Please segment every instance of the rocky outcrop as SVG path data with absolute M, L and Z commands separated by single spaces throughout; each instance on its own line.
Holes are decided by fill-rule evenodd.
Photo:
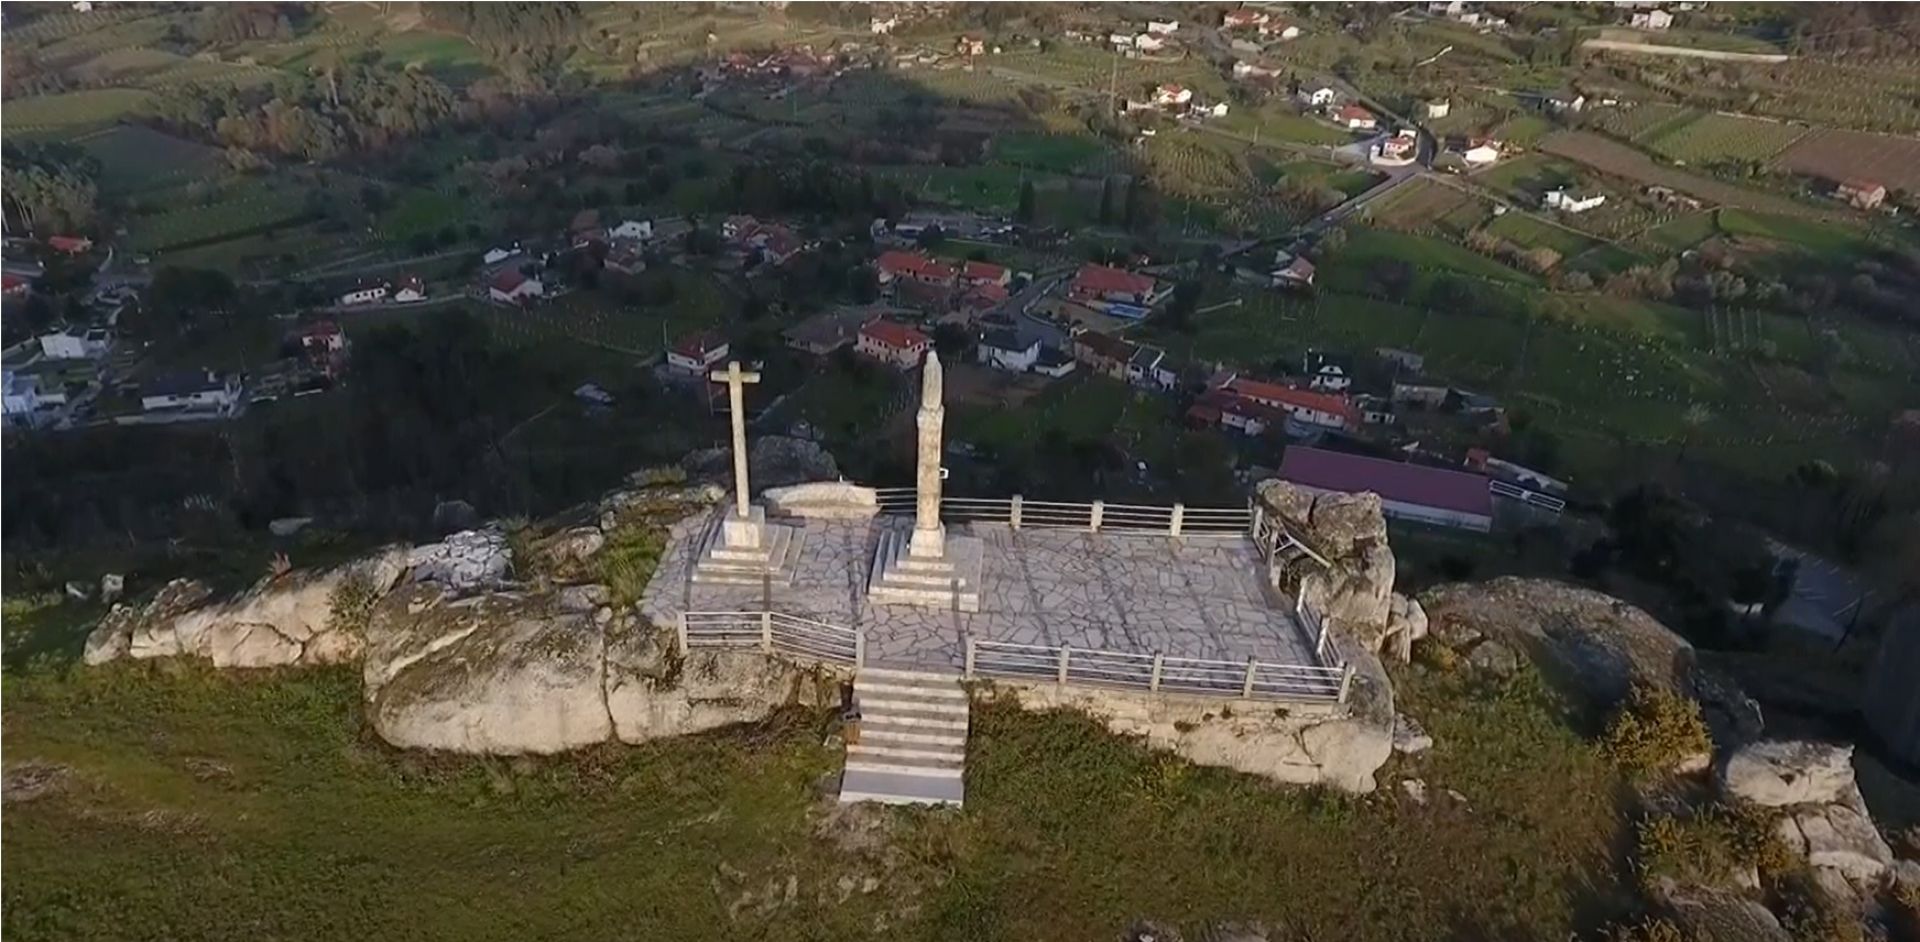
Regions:
M 395 546 L 343 566 L 322 570 L 297 571 L 265 578 L 237 596 L 201 605 L 210 594 L 202 584 L 177 581 L 168 585 L 139 611 L 117 605 L 89 637 L 86 660 L 94 665 L 121 656 L 140 658 L 183 656 L 206 658 L 221 668 L 260 668 L 299 664 L 329 664 L 350 661 L 358 656 L 364 639 L 355 612 L 342 610 L 367 605 L 398 582 L 406 570 L 407 550 Z
M 861 520 L 873 518 L 878 512 L 878 498 L 875 489 L 841 481 L 807 483 L 768 489 L 761 495 L 771 513 L 804 518 Z
M 1654 885 L 1652 894 L 1668 913 L 1685 938 L 1702 942 L 1792 942 L 1793 937 L 1783 928 L 1777 917 L 1763 905 L 1726 890 L 1680 885 L 1664 878 Z
M 1804 858 L 1816 871 L 1831 870 L 1857 890 L 1871 891 L 1887 873 L 1893 862 L 1892 852 L 1870 819 L 1861 811 L 1843 804 L 1806 805 L 1793 810 L 1779 822 L 1777 833 L 1789 850 Z
M 1273 478 L 1256 486 L 1256 501 L 1264 512 L 1276 516 L 1292 536 L 1328 563 L 1324 566 L 1310 556 L 1276 557 L 1270 579 L 1275 585 L 1296 588 L 1300 598 L 1326 618 L 1331 626 L 1353 638 L 1369 651 L 1380 651 L 1391 630 L 1395 561 L 1387 541 L 1386 523 L 1377 494 L 1317 494 Z M 1411 630 L 1414 624 L 1411 610 L 1403 606 L 1399 629 Z
M 776 659 L 752 650 L 702 651 L 684 663 L 672 649 L 671 635 L 603 605 L 591 606 L 597 586 L 575 586 L 549 593 L 498 593 L 456 599 L 435 586 L 415 584 L 389 595 L 375 610 L 363 672 L 369 719 L 383 740 L 404 747 L 491 754 L 550 754 L 610 740 L 637 743 L 762 719 L 789 702 L 818 706 L 834 697 L 834 675 Z
M 1720 766 L 1720 778 L 1723 790 L 1732 797 L 1763 806 L 1778 807 L 1814 803 L 1843 802 L 1854 788 L 1855 778 L 1852 763 L 1853 746 L 1805 741 L 1765 741 L 1742 746 L 1731 751 Z
M 408 561 L 417 580 L 437 582 L 455 591 L 468 591 L 499 586 L 505 582 L 511 569 L 512 557 L 506 535 L 496 528 L 456 532 L 440 542 L 413 547 Z
M 833 481 L 842 476 L 833 456 L 818 444 L 807 440 L 783 436 L 759 436 L 752 439 L 749 449 L 749 479 L 753 488 L 767 489 L 814 481 Z M 691 453 L 681 463 L 691 477 L 730 482 L 732 470 L 730 450 L 723 448 L 712 448 Z
M 1131 691 L 995 681 L 992 695 L 1011 695 L 1028 709 L 1069 708 L 1092 715 L 1117 734 L 1143 738 L 1150 747 L 1169 750 L 1197 764 L 1229 768 L 1288 784 L 1322 785 L 1354 793 L 1371 793 L 1376 787 L 1375 773 L 1392 754 L 1394 737 L 1392 691 L 1380 661 L 1370 653 L 1356 652 L 1349 657 L 1357 670 L 1346 707 L 1274 705 Z

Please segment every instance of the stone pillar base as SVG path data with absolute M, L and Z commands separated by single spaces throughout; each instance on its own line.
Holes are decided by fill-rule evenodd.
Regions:
M 691 577 L 694 583 L 760 585 L 765 579 L 779 585 L 791 584 L 797 561 L 804 544 L 804 530 L 796 526 L 766 523 L 764 508 L 751 507 L 749 516 L 743 519 L 730 510 L 706 535 Z
M 933 609 L 945 609 L 971 613 L 979 611 L 984 560 L 984 542 L 978 538 L 967 536 L 948 536 L 943 539 L 942 553 L 936 557 L 915 554 L 914 538 L 924 531 L 907 532 L 887 530 L 876 550 L 868 585 L 868 602 L 880 605 L 909 605 Z

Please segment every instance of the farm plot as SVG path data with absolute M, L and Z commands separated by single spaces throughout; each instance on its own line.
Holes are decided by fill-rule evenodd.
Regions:
M 87 127 L 107 124 L 144 109 L 152 99 L 152 93 L 143 90 L 123 88 L 106 88 L 12 99 L 7 102 L 0 124 L 8 134 L 23 134 L 68 132 Z
M 1696 113 L 1693 109 L 1669 103 L 1651 102 L 1596 110 L 1590 119 L 1598 128 L 1614 136 L 1639 142 L 1643 136 L 1665 131 L 1670 123 L 1677 127 L 1681 118 L 1689 118 Z
M 991 158 L 1004 163 L 1069 174 L 1107 173 L 1114 169 L 1109 152 L 1097 139 L 1083 135 L 1014 133 L 1001 135 L 992 140 Z
M 1719 233 L 1714 212 L 1709 210 L 1695 213 L 1675 219 L 1645 232 L 1635 243 L 1655 251 L 1681 252 L 1694 247 Z
M 220 153 L 213 148 L 139 125 L 120 125 L 80 137 L 75 142 L 100 163 L 101 181 L 108 190 L 131 193 L 173 186 L 214 174 L 220 169 Z
M 1799 140 L 1780 154 L 1775 163 L 1776 167 L 1829 180 L 1862 179 L 1877 181 L 1891 189 L 1920 190 L 1920 139 L 1833 129 L 1821 129 Z
M 1716 203 L 1805 218 L 1845 221 L 1850 217 L 1838 211 L 1813 207 L 1788 198 L 1751 190 L 1661 165 L 1629 146 L 1592 133 L 1576 131 L 1563 131 L 1546 136 L 1539 145 L 1543 151 L 1579 162 L 1600 171 L 1641 183 L 1662 185 Z
M 303 214 L 303 192 L 288 186 L 276 186 L 263 181 L 246 181 L 203 198 L 193 205 L 178 205 L 188 200 L 184 193 L 179 201 L 167 200 L 178 207 L 160 213 L 136 217 L 129 224 L 129 247 L 138 252 L 151 252 L 174 248 L 184 248 L 238 237 L 294 221 Z
M 1524 249 L 1543 247 L 1550 249 L 1564 258 L 1570 258 L 1588 250 L 1596 244 L 1594 239 L 1519 212 L 1509 212 L 1486 227 L 1488 231 Z
M 1400 187 L 1377 203 L 1370 206 L 1371 218 L 1387 228 L 1417 231 L 1432 227 L 1450 228 L 1445 221 L 1464 207 L 1481 202 L 1469 193 L 1422 179 Z
M 1705 113 L 1670 128 L 1663 128 L 1635 140 L 1668 159 L 1692 163 L 1711 162 L 1730 159 L 1767 160 L 1782 152 L 1809 132 L 1804 126 L 1764 119 L 1740 117 L 1717 113 Z

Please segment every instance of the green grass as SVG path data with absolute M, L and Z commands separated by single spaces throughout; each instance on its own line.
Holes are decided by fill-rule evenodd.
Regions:
M 1808 220 L 1728 208 L 1718 211 L 1716 218 L 1718 229 L 1730 235 L 1762 238 L 1786 243 L 1810 254 L 1827 259 L 1840 260 L 1859 254 L 1870 244 L 1858 230 Z
M 26 133 L 56 131 L 72 131 L 80 128 L 108 124 L 143 110 L 152 97 L 151 93 L 140 89 L 105 88 L 7 100 L 4 117 L 1 121 L 7 133 Z
M 150 202 L 166 207 L 163 211 L 134 217 L 128 223 L 130 249 L 140 252 L 151 252 L 238 237 L 268 227 L 280 226 L 302 217 L 304 210 L 303 193 L 294 187 L 269 178 L 241 178 L 208 191 L 203 198 L 182 191 L 178 194 L 152 198 Z
M 1580 234 L 1548 224 L 1534 217 L 1511 211 L 1488 225 L 1486 230 L 1523 248 L 1545 247 L 1557 252 L 1565 259 L 1575 256 L 1598 244 L 1594 240 Z
M 53 795 L 10 805 L 3 825 L 10 858 L 4 922 L 8 939 L 518 939 L 558 937 L 712 939 L 1107 939 L 1140 917 L 1180 926 L 1193 938 L 1213 922 L 1246 919 L 1352 942 L 1453 936 L 1568 938 L 1614 908 L 1626 889 L 1609 850 L 1622 836 L 1611 771 L 1531 678 L 1487 688 L 1459 675 L 1403 676 L 1398 705 L 1419 717 L 1441 744 L 1415 768 L 1390 766 L 1382 791 L 1367 799 L 1279 786 L 1150 751 L 1073 713 L 1030 714 L 1000 703 L 976 709 L 969 751 L 968 805 L 961 813 L 877 808 L 841 825 L 828 796 L 839 756 L 820 742 L 821 716 L 792 711 L 762 725 L 634 747 L 606 746 L 552 759 L 494 760 L 395 752 L 366 733 L 354 669 L 221 674 L 188 664 L 144 664 L 64 673 L 45 669 L 8 679 L 9 768 L 42 761 L 71 769 Z M 1407 802 L 1392 783 L 1405 774 L 1423 777 L 1435 799 L 1426 807 Z
M 1645 234 L 1644 241 L 1656 248 L 1677 252 L 1692 248 L 1718 234 L 1719 228 L 1715 221 L 1715 214 L 1710 211 L 1703 211 L 1675 219 L 1651 230 Z
M 467 219 L 470 202 L 439 191 L 419 189 L 405 191 L 382 216 L 379 222 L 380 234 L 391 240 L 404 241 L 418 235 L 433 235 L 450 226 L 456 228 Z
M 1105 147 L 1096 139 L 1085 136 L 1050 134 L 1016 133 L 997 136 L 990 147 L 992 157 L 1000 162 L 1068 174 L 1097 172 L 1104 167 Z
M 221 168 L 221 155 L 216 149 L 138 125 L 120 125 L 87 136 L 76 142 L 100 163 L 101 183 L 108 189 L 121 192 L 136 192 L 176 185 L 218 173 Z
M 1453 273 L 1518 284 L 1538 283 L 1535 278 L 1456 244 L 1427 236 L 1373 229 L 1363 229 L 1352 232 L 1346 244 L 1325 267 L 1339 278 L 1342 272 L 1359 275 L 1366 267 L 1385 260 L 1400 260 L 1420 269 Z
M 1728 159 L 1767 160 L 1783 150 L 1806 133 L 1806 128 L 1779 122 L 1711 113 L 1699 113 L 1690 120 L 1658 128 L 1636 140 L 1644 146 L 1672 160 L 1694 163 Z

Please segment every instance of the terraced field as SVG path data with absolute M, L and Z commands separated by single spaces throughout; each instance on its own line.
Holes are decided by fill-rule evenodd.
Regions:
M 132 193 L 175 186 L 216 173 L 222 168 L 220 154 L 216 149 L 139 125 L 119 125 L 75 138 L 75 142 L 100 163 L 102 184 L 109 190 Z
M 1634 140 L 1663 156 L 1679 162 L 1699 163 L 1730 159 L 1769 160 L 1809 133 L 1805 126 L 1763 119 L 1740 117 L 1716 113 L 1704 113 L 1671 127 L 1662 127 Z

